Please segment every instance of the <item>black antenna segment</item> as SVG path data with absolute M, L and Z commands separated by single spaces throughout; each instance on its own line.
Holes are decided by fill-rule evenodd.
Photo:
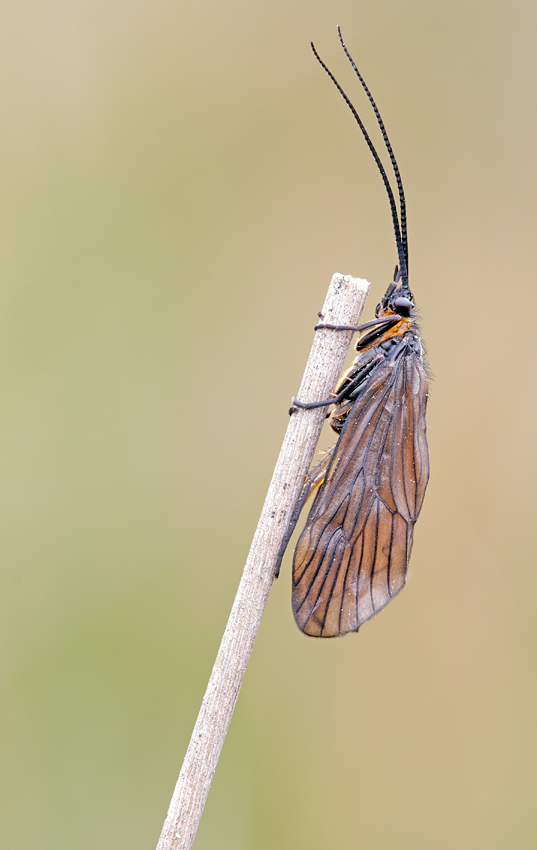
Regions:
M 389 138 L 376 103 L 369 89 L 352 58 L 343 40 L 339 25 L 338 34 L 342 47 L 368 98 L 375 114 L 392 166 L 397 184 L 400 208 L 400 218 L 392 189 L 384 167 L 368 133 L 354 106 L 339 83 L 318 54 L 313 43 L 311 45 L 314 55 L 342 96 L 357 122 L 376 163 L 384 183 L 389 198 L 400 269 L 400 275 L 404 287 L 408 290 L 408 248 L 405 198 L 401 176 Z

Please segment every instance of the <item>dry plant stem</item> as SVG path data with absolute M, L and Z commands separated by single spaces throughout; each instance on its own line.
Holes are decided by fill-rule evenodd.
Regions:
M 297 410 L 291 417 L 232 609 L 156 850 L 189 850 L 192 845 L 227 731 L 272 584 L 278 557 L 291 517 L 298 502 L 305 475 L 308 471 L 326 414 L 326 407 L 308 410 Z M 301 401 L 315 401 L 327 398 L 334 389 L 345 358 L 352 332 L 319 329 L 316 333 L 298 396 Z M 322 322 L 338 325 L 357 325 L 370 286 L 367 281 L 337 274 L 332 279 L 322 313 Z

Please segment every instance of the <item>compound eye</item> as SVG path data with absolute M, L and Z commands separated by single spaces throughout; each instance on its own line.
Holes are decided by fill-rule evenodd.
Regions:
M 400 315 L 404 316 L 408 316 L 413 306 L 413 304 L 411 300 L 403 296 L 399 296 L 394 300 L 393 305 L 395 309 Z

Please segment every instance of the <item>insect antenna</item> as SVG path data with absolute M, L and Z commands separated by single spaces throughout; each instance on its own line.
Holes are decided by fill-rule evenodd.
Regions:
M 391 162 L 397 183 L 400 206 L 400 223 L 397 207 L 392 189 L 387 174 L 371 139 L 353 104 L 333 74 L 319 56 L 313 43 L 311 43 L 312 50 L 319 63 L 337 88 L 353 115 L 373 156 L 382 178 L 388 195 L 391 211 L 395 238 L 399 261 L 400 273 L 404 287 L 410 292 L 408 285 L 408 250 L 405 196 L 399 169 L 394 155 L 393 150 L 378 108 L 370 91 L 353 60 L 343 40 L 339 25 L 338 34 L 345 53 L 358 77 L 375 113 L 388 154 Z
M 356 65 L 342 37 L 339 25 L 337 28 L 340 41 L 344 51 L 364 90 L 371 104 L 378 122 L 381 132 L 393 169 L 397 184 L 400 204 L 401 239 L 405 255 L 407 273 L 408 275 L 408 248 L 407 229 L 406 204 L 403 186 L 399 168 L 383 121 L 375 101 L 366 83 Z

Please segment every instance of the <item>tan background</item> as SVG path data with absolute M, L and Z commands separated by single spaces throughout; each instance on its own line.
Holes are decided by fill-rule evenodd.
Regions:
M 326 643 L 304 638 L 292 623 L 288 557 L 269 604 L 198 835 L 197 850 L 360 848 L 387 850 L 499 850 L 537 847 L 536 752 L 535 353 L 537 196 L 535 175 L 537 7 L 534 2 L 347 2 L 95 2 L 4 3 L 2 31 L 2 359 L 1 705 L 1 846 L 37 850 L 154 847 L 242 568 L 312 337 L 312 327 L 333 271 L 367 277 L 373 284 L 368 319 L 396 264 L 386 196 L 354 121 L 309 52 L 310 39 L 353 95 L 370 128 L 375 124 L 336 40 L 337 22 L 379 103 L 402 169 L 409 204 L 411 275 L 435 378 L 430 403 L 431 482 L 417 530 L 408 586 L 402 596 L 357 635 Z

